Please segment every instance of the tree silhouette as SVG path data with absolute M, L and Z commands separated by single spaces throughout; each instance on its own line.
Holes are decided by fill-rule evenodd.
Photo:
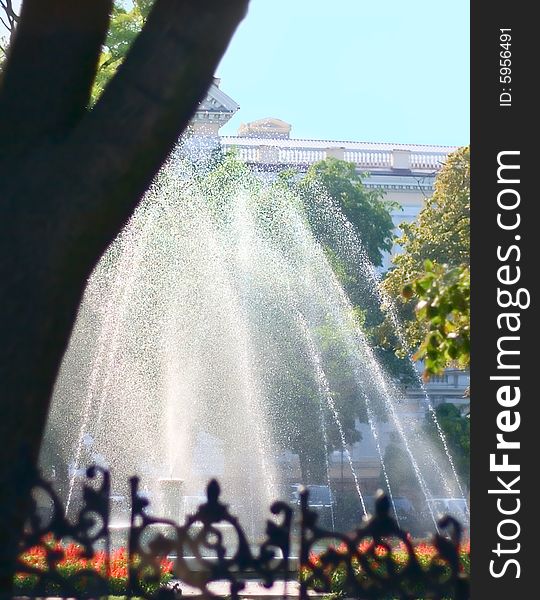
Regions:
M 248 0 L 156 0 L 144 27 L 131 48 L 126 59 L 92 110 L 88 109 L 90 93 L 112 8 L 112 0 L 77 2 L 70 0 L 24 0 L 16 32 L 9 48 L 0 88 L 0 332 L 0 438 L 3 442 L 0 469 L 0 594 L 9 594 L 18 540 L 21 530 L 53 386 L 71 331 L 86 281 L 96 263 L 132 213 L 136 205 L 206 93 L 218 63 L 247 8 Z

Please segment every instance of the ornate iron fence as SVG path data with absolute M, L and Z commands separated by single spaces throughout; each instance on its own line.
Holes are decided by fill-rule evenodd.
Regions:
M 267 521 L 264 541 L 254 549 L 240 524 L 221 500 L 219 484 L 214 480 L 207 486 L 207 500 L 181 526 L 172 520 L 150 517 L 148 502 L 140 493 L 138 477 L 132 478 L 130 520 L 127 528 L 126 571 L 122 590 L 111 562 L 110 476 L 107 471 L 92 466 L 87 473 L 89 479 L 84 483 L 82 504 L 76 523 L 66 519 L 64 507 L 50 484 L 40 479 L 35 490 L 47 497 L 51 508 L 45 523 L 34 498 L 31 516 L 25 531 L 15 581 L 24 588 L 15 594 L 32 597 L 55 596 L 78 598 L 93 598 L 115 594 L 141 598 L 172 599 L 182 595 L 180 581 L 198 590 L 203 598 L 216 597 L 210 588 L 213 581 L 227 581 L 230 585 L 229 597 L 239 599 L 247 580 L 257 578 L 266 588 L 278 581 L 299 580 L 298 595 L 303 600 L 315 592 L 334 593 L 340 597 L 390 599 L 431 598 L 465 600 L 469 597 L 469 582 L 460 562 L 461 526 L 454 518 L 446 517 L 439 522 L 440 531 L 433 538 L 433 552 L 427 564 L 421 564 L 410 537 L 390 515 L 390 502 L 383 494 L 378 497 L 373 515 L 349 535 L 327 530 L 318 525 L 318 514 L 308 506 L 308 491 L 301 492 L 298 516 L 286 502 L 275 502 L 270 509 L 275 518 Z M 224 523 L 234 535 L 235 545 L 231 554 L 220 528 Z M 164 561 L 170 561 L 173 573 L 172 579 L 164 583 L 163 572 Z M 299 544 L 299 555 L 294 565 L 290 548 L 294 538 Z M 327 544 L 326 550 L 315 554 L 322 542 Z M 58 542 L 71 541 L 70 546 Z M 74 551 L 77 559 L 70 561 Z M 398 551 L 402 559 L 395 560 Z

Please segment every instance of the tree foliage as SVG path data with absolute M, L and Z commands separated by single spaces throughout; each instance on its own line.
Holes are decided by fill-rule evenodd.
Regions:
M 427 201 L 417 220 L 413 223 L 400 225 L 404 235 L 397 241 L 404 248 L 404 253 L 396 256 L 394 260 L 395 268 L 391 271 L 387 280 L 389 287 L 394 280 L 399 291 L 403 282 L 412 279 L 423 271 L 425 260 L 456 266 L 469 263 L 470 247 L 470 147 L 463 147 L 448 156 L 447 161 L 436 177 L 434 194 Z
M 386 472 L 392 487 L 392 493 L 400 495 L 406 495 L 408 490 L 416 479 L 416 477 L 411 460 L 403 443 L 396 432 L 391 432 L 389 443 L 386 446 L 384 454 L 384 461 Z M 386 480 L 381 472 L 379 480 L 382 489 L 388 489 Z
M 124 59 L 133 42 L 142 29 L 150 12 L 155 0 L 133 0 L 129 3 L 124 0 L 116 0 L 112 8 L 109 29 L 99 59 L 98 67 L 92 91 L 92 103 L 96 102 Z M 0 62 L 6 56 L 8 47 L 13 37 L 20 17 L 15 10 L 12 0 L 0 0 L 0 21 L 8 32 L 4 39 L 0 39 Z
M 470 359 L 470 272 L 468 266 L 456 267 L 452 269 L 426 261 L 425 266 L 425 273 L 403 288 L 404 297 L 415 297 L 419 299 L 416 309 L 416 315 L 419 322 L 426 327 L 427 331 L 414 357 L 415 359 L 424 361 L 424 378 L 441 373 L 451 363 L 463 368 L 469 367 Z
M 463 416 L 455 405 L 450 403 L 443 403 L 436 407 L 435 412 L 440 426 L 443 432 L 459 476 L 464 481 L 468 484 L 470 479 L 470 420 L 467 416 Z M 426 420 L 425 431 L 432 439 L 434 444 L 436 444 L 443 453 L 444 450 L 439 433 L 430 415 L 426 415 Z
M 155 0 L 133 0 L 128 3 L 124 0 L 117 0 L 112 7 L 109 29 L 100 56 L 92 93 L 92 102 L 96 101 L 102 93 L 107 83 L 113 76 L 125 57 L 131 45 L 142 28 L 150 12 Z M 12 0 L 0 0 L 0 20 L 8 32 L 8 36 L 0 42 L 0 60 L 5 56 L 19 20 L 19 16 L 14 8 Z
M 132 43 L 144 25 L 155 0 L 133 0 L 132 7 L 127 9 L 124 2 L 116 2 L 113 7 L 109 29 L 99 60 L 99 64 L 92 92 L 92 102 L 96 101 L 102 93 L 105 87 L 124 59 Z
M 413 375 L 408 361 L 396 356 L 387 340 L 381 334 L 381 326 L 384 320 L 377 291 L 359 261 L 368 260 L 373 266 L 381 266 L 385 253 L 390 251 L 394 242 L 392 211 L 401 208 L 398 204 L 386 199 L 382 190 L 369 188 L 363 183 L 364 175 L 357 173 L 355 164 L 331 157 L 312 165 L 300 183 L 299 188 L 304 200 L 314 234 L 325 249 L 327 258 L 353 305 L 356 316 L 379 359 L 390 374 L 397 378 L 410 379 Z M 321 218 L 319 197 L 326 193 L 343 214 L 354 231 L 347 240 L 345 224 L 339 222 L 339 217 L 333 213 Z M 290 181 L 291 175 L 287 174 L 283 177 Z
M 311 165 L 302 181 L 308 195 L 317 192 L 321 187 L 330 195 L 339 206 L 349 221 L 354 227 L 365 248 L 369 260 L 377 267 L 382 265 L 384 253 L 391 250 L 393 243 L 393 225 L 391 211 L 396 208 L 396 204 L 385 199 L 383 190 L 377 189 L 369 189 L 364 185 L 361 175 L 357 173 L 355 164 L 331 157 Z M 319 229 L 319 234 L 325 237 L 325 232 Z
M 453 354 L 462 364 L 466 364 L 466 351 L 468 343 L 468 329 L 465 322 L 468 318 L 467 290 L 470 247 L 470 154 L 469 147 L 464 147 L 451 154 L 436 178 L 434 195 L 427 201 L 416 222 L 402 225 L 403 236 L 397 241 L 405 251 L 394 258 L 393 267 L 388 273 L 384 281 L 384 288 L 397 303 L 405 326 L 406 348 L 402 350 L 416 349 L 422 345 L 421 356 L 426 356 L 429 349 L 433 368 L 437 371 Z M 452 336 L 446 345 L 440 342 L 439 335 L 445 335 L 445 331 Z M 434 352 L 439 345 L 443 354 L 436 359 Z M 459 316 L 460 307 L 464 309 L 463 318 Z M 433 335 L 426 339 L 431 327 Z M 449 305 L 452 301 L 458 302 L 455 306 Z M 426 272 L 426 260 L 430 268 Z M 413 310 L 419 304 L 418 311 Z
M 259 306 L 257 330 L 252 332 L 254 346 L 258 348 L 264 357 L 260 374 L 268 404 L 269 423 L 276 443 L 299 457 L 301 480 L 303 484 L 327 484 L 327 479 L 324 441 L 326 437 L 328 452 L 342 448 L 341 436 L 326 398 L 319 387 L 313 362 L 307 347 L 302 346 L 305 333 L 291 319 L 290 310 L 276 296 L 275 301 L 268 299 Z M 216 152 L 210 171 L 202 173 L 200 183 L 209 202 L 219 210 L 237 193 L 238 188 L 247 186 L 257 203 L 257 214 L 261 216 L 261 225 L 276 233 L 281 223 L 271 217 L 276 211 L 276 196 L 285 196 L 287 202 L 296 203 L 299 211 L 303 209 L 302 200 L 295 185 L 290 181 L 283 181 L 283 177 L 263 188 L 261 180 L 233 153 Z M 345 343 L 334 326 L 323 322 L 311 332 L 320 351 L 334 406 L 348 445 L 359 441 L 361 437 L 355 426 L 357 420 L 366 421 L 365 408 L 347 360 Z

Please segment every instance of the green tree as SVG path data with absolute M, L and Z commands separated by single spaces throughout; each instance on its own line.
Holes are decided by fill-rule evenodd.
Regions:
M 117 0 L 112 7 L 109 29 L 102 49 L 92 93 L 92 98 L 94 102 L 102 93 L 107 83 L 112 77 L 124 59 L 131 45 L 142 28 L 149 14 L 155 0 L 132 0 L 129 4 L 124 0 Z M 0 21 L 7 31 L 7 35 L 0 42 L 0 60 L 6 55 L 8 46 L 15 32 L 19 17 L 13 5 L 13 0 L 0 0 Z
M 470 420 L 467 416 L 463 416 L 455 405 L 450 403 L 446 403 L 438 405 L 435 410 L 439 424 L 442 429 L 459 476 L 468 484 L 470 479 Z M 426 415 L 426 421 L 425 430 L 442 452 L 444 451 L 441 439 L 433 420 L 430 415 Z
M 427 201 L 416 222 L 402 225 L 403 236 L 397 241 L 403 248 L 404 252 L 393 259 L 393 267 L 384 279 L 384 288 L 398 304 L 405 326 L 407 350 L 418 348 L 424 340 L 430 326 L 423 316 L 430 318 L 435 308 L 434 304 L 420 304 L 418 320 L 415 315 L 415 308 L 420 298 L 415 297 L 415 292 L 422 294 L 429 288 L 435 293 L 436 289 L 445 290 L 456 298 L 455 292 L 448 288 L 448 283 L 458 275 L 454 269 L 459 268 L 466 279 L 466 271 L 469 263 L 470 247 L 470 152 L 469 147 L 464 147 L 451 154 L 436 178 L 434 195 Z M 427 274 L 425 268 L 426 260 L 431 265 L 445 265 L 443 270 L 439 267 Z M 428 298 L 421 297 L 421 302 L 429 302 Z M 435 280 L 435 274 L 441 278 L 438 284 Z M 433 300 L 436 305 L 437 299 L 433 295 Z M 449 309 L 447 315 L 455 312 Z M 463 281 L 460 289 L 464 292 Z
M 365 248 L 367 254 L 371 262 L 378 267 L 382 265 L 384 253 L 391 250 L 393 242 L 393 225 L 391 213 L 398 205 L 385 199 L 384 192 L 378 189 L 369 189 L 362 183 L 362 175 L 357 173 L 356 166 L 352 163 L 330 157 L 311 165 L 302 181 L 307 197 L 317 195 L 322 187 L 337 203 L 347 218 L 354 227 Z M 315 229 L 324 241 L 330 237 L 330 232 L 314 223 Z
M 417 322 L 427 330 L 414 358 L 425 362 L 424 378 L 441 373 L 449 364 L 456 364 L 462 368 L 468 368 L 470 363 L 470 272 L 468 266 L 456 267 L 452 269 L 425 261 L 425 273 L 403 288 L 403 296 L 408 297 L 416 297 L 419 301 L 416 307 Z
M 315 164 L 310 167 L 298 187 L 303 197 L 308 217 L 314 233 L 324 248 L 328 259 L 337 277 L 347 293 L 362 326 L 379 359 L 387 371 L 394 377 L 407 380 L 413 377 L 409 362 L 398 356 L 390 349 L 395 342 L 389 330 L 385 332 L 382 327 L 384 320 L 377 291 L 358 262 L 363 254 L 375 267 L 382 265 L 384 256 L 392 247 L 394 238 L 393 231 L 392 211 L 400 208 L 398 204 L 387 200 L 382 190 L 367 188 L 363 182 L 363 175 L 358 173 L 354 164 L 331 157 Z M 324 193 L 329 195 L 354 229 L 354 235 L 347 238 L 336 214 L 326 214 L 328 207 L 320 203 L 319 198 Z M 292 182 L 291 173 L 282 176 L 285 181 Z
M 396 432 L 392 432 L 390 436 L 390 440 L 385 449 L 384 456 L 384 462 L 386 470 L 392 489 L 393 494 L 398 495 L 406 495 L 411 486 L 416 480 L 416 475 L 411 460 L 403 443 Z M 387 489 L 387 483 L 381 471 L 379 483 L 382 489 Z
M 306 214 L 314 234 L 323 247 L 329 263 L 352 303 L 356 322 L 364 331 L 387 370 L 394 375 L 406 378 L 412 376 L 408 361 L 401 360 L 380 345 L 378 329 L 384 317 L 380 307 L 380 301 L 371 281 L 367 279 L 357 260 L 362 254 L 375 266 L 382 266 L 384 254 L 393 246 L 393 230 L 392 211 L 398 209 L 400 205 L 385 199 L 383 190 L 367 188 L 363 182 L 363 175 L 357 172 L 355 164 L 331 157 L 313 164 L 308 170 L 304 177 L 299 178 L 291 171 L 281 172 L 280 179 L 282 184 L 295 187 L 302 197 Z M 347 345 L 331 325 L 323 325 L 318 328 L 317 335 L 334 404 L 348 446 L 360 440 L 361 436 L 355 425 L 356 420 L 367 422 L 366 408 L 362 392 L 373 398 L 378 397 L 374 390 L 369 390 L 369 382 L 364 382 L 366 389 L 360 391 L 353 375 L 353 366 L 349 363 Z M 331 410 L 325 407 L 325 417 L 329 450 L 342 450 L 342 439 Z M 348 239 L 344 239 L 344 230 L 335 213 L 328 211 L 328 205 L 319 201 L 321 194 L 327 194 L 352 226 L 355 234 Z M 312 390 L 307 394 L 311 399 L 312 413 L 317 415 L 319 398 L 317 390 Z M 309 444 L 302 449 L 298 444 L 300 451 L 310 450 Z M 320 447 L 320 431 L 317 431 L 318 443 Z M 302 414 L 298 413 L 298 419 L 302 424 Z M 375 412 L 380 413 L 379 407 L 374 406 Z
M 404 235 L 397 241 L 404 248 L 404 253 L 396 256 L 394 260 L 395 267 L 389 274 L 388 280 L 389 284 L 395 280 L 399 291 L 403 281 L 413 278 L 424 270 L 424 261 L 428 259 L 434 262 L 456 266 L 469 263 L 470 249 L 470 147 L 463 147 L 448 156 L 447 161 L 436 177 L 434 194 L 427 201 L 417 220 L 413 223 L 400 225 Z
M 299 458 L 302 484 L 327 484 L 326 461 L 324 445 L 323 420 L 328 443 L 328 452 L 342 447 L 341 437 L 333 415 L 316 379 L 315 368 L 307 348 L 302 346 L 303 332 L 291 318 L 291 312 L 276 297 L 276 303 L 266 299 L 260 306 L 258 328 L 251 343 L 265 355 L 260 375 L 271 408 L 268 412 L 274 440 L 283 448 L 295 453 Z M 225 154 L 217 152 L 210 171 L 202 173 L 200 183 L 209 202 L 219 210 L 234 196 L 239 186 L 248 188 L 258 202 L 257 213 L 262 216 L 263 226 L 276 233 L 281 225 L 271 219 L 276 210 L 276 197 L 288 194 L 287 200 L 298 203 L 298 210 L 303 206 L 297 193 L 290 194 L 290 187 L 295 185 L 292 181 L 284 182 L 282 177 L 270 187 L 269 193 L 255 193 L 262 185 L 260 180 L 233 152 Z M 332 395 L 332 400 L 342 426 L 347 444 L 352 444 L 360 440 L 360 435 L 355 426 L 355 418 L 366 420 L 365 411 L 347 361 L 344 342 L 330 325 L 323 324 L 312 332 L 316 345 L 321 351 L 321 358 Z
M 335 415 L 329 404 L 324 391 L 320 389 L 315 377 L 314 367 L 308 356 L 300 356 L 296 348 L 291 354 L 293 367 L 277 369 L 268 385 L 270 392 L 270 402 L 273 406 L 272 414 L 274 437 L 281 446 L 298 455 L 300 465 L 302 484 L 327 484 L 326 461 L 324 442 L 327 442 L 327 453 L 343 448 L 340 430 L 334 418 L 336 413 L 348 446 L 361 440 L 361 434 L 356 428 L 356 419 L 367 422 L 364 405 L 358 393 L 358 389 L 341 357 L 331 353 L 327 350 L 322 353 Z M 287 356 L 282 346 L 282 356 Z
M 268 382 L 269 400 L 272 407 L 271 413 L 271 425 L 275 441 L 282 447 L 297 455 L 299 460 L 301 481 L 304 485 L 313 484 L 326 484 L 326 460 L 324 444 L 323 422 L 321 418 L 321 398 L 313 373 L 313 368 L 306 356 L 300 358 L 297 352 L 291 350 L 291 357 L 295 357 L 294 368 L 286 370 L 282 366 L 275 371 L 272 380 Z M 324 409 L 327 436 L 332 426 Z M 286 355 L 282 346 L 281 351 L 282 357 Z

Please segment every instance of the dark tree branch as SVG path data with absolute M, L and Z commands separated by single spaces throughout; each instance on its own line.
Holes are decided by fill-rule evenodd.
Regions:
M 84 180 L 84 193 L 77 195 L 77 200 L 62 208 L 62 218 L 69 228 L 67 233 L 76 241 L 80 235 L 88 236 L 87 250 L 100 253 L 114 239 L 118 230 L 130 216 L 141 196 L 192 117 L 210 84 L 219 61 L 237 25 L 247 10 L 248 0 L 199 0 L 195 3 L 187 0 L 157 0 L 142 32 L 135 41 L 124 62 L 96 105 L 75 130 L 69 141 L 70 153 L 76 160 L 68 172 L 73 173 L 74 185 Z M 90 181 L 79 170 L 91 158 L 94 165 L 94 175 Z
M 0 0 L 0 7 L 4 12 L 5 16 L 5 20 L 1 16 L 0 19 L 6 28 L 10 33 L 10 35 L 13 35 L 16 25 L 19 19 L 19 17 L 13 8 L 13 4 L 12 0 Z
M 5 57 L 7 53 L 10 44 L 14 37 L 16 26 L 19 20 L 19 15 L 14 11 L 12 0 L 0 0 L 0 9 L 4 12 L 5 17 L 0 16 L 0 21 L 9 33 L 9 38 L 6 45 L 0 44 L 0 51 Z
M 21 16 L 9 53 L 9 59 L 4 72 L 0 96 L 0 150 L 7 150 L 7 143 L 11 152 L 44 136 L 63 136 L 84 113 L 88 103 L 101 47 L 107 31 L 112 0 L 97 0 L 78 2 L 71 0 L 25 0 L 22 7 Z
M 25 502 L 31 485 L 55 379 L 65 352 L 88 276 L 130 215 L 207 91 L 217 65 L 247 7 L 248 0 L 157 0 L 148 20 L 124 62 L 91 112 L 86 109 L 106 29 L 111 0 L 25 0 L 0 91 L 0 324 L 0 437 L 4 447 L 0 470 L 0 488 L 8 493 L 0 496 L 0 600 L 9 597 L 19 534 L 25 517 Z

